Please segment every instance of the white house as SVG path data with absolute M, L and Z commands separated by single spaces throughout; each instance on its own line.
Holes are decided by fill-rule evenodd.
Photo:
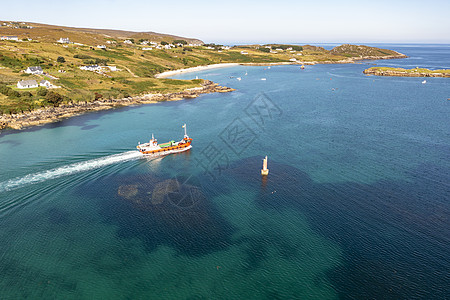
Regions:
M 18 41 L 18 37 L 16 36 L 2 36 L 0 39 L 3 40 L 9 40 Z
M 122 43 L 128 44 L 132 44 L 134 43 L 130 40 L 126 40 Z
M 36 80 L 22 80 L 17 83 L 17 87 L 20 89 L 31 88 L 37 88 L 38 86 L 38 82 L 37 84 Z
M 296 62 L 298 60 L 295 58 L 291 58 L 290 61 L 292 62 Z
M 53 85 L 47 80 L 41 80 L 39 84 L 39 86 L 49 88 Z
M 105 49 L 106 51 L 106 45 L 97 45 L 96 47 L 100 49 Z
M 239 52 L 244 55 L 248 55 L 248 52 L 244 51 Z
M 60 39 L 56 41 L 60 43 L 69 44 L 70 43 L 70 39 L 68 38 L 60 38 Z
M 164 45 L 164 48 L 167 49 L 171 49 L 171 46 L 169 45 Z
M 153 48 L 149 47 L 143 47 L 142 50 L 146 51 L 153 50 Z
M 43 74 L 43 71 L 41 67 L 39 66 L 34 66 L 32 67 L 28 67 L 25 71 L 25 73 L 32 74 Z
M 90 65 L 88 66 L 84 66 L 80 67 L 81 70 L 94 71 L 100 71 L 101 69 L 101 67 L 97 65 Z
M 119 71 L 119 69 L 115 66 L 105 66 L 105 68 L 109 68 L 110 71 Z

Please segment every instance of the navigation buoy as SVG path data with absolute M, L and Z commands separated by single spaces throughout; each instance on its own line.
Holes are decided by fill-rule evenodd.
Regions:
M 267 163 L 268 159 L 266 155 L 265 158 L 263 160 L 263 168 L 261 170 L 261 175 L 266 176 L 268 175 L 269 171 L 269 169 L 267 167 Z

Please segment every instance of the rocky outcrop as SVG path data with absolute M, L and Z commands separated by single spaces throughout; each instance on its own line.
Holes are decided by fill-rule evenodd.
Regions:
M 363 73 L 368 75 L 383 76 L 407 77 L 450 77 L 450 70 L 436 70 L 434 71 L 426 69 L 413 69 L 389 68 L 380 68 L 375 67 L 364 70 Z
M 165 101 L 175 101 L 185 99 L 190 99 L 195 98 L 202 94 L 213 93 L 217 92 L 221 93 L 234 91 L 234 89 L 220 86 L 218 84 L 208 80 L 204 80 L 201 86 L 174 93 L 160 94 L 148 94 L 120 99 L 100 100 L 89 102 L 81 102 L 61 105 L 57 107 L 44 108 L 19 114 L 5 115 L 0 115 L 0 130 L 6 128 L 19 129 L 54 122 L 59 120 L 91 111 L 96 111 L 110 109 L 116 107 L 140 104 L 155 103 Z

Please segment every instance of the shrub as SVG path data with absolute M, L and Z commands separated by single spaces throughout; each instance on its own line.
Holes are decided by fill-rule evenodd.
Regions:
M 99 93 L 95 92 L 94 95 L 94 99 L 97 100 L 103 98 L 103 95 Z
M 28 92 L 30 91 L 26 91 L 21 93 L 21 97 L 25 97 L 30 98 L 33 96 L 32 93 Z
M 39 87 L 37 90 L 37 94 L 38 96 L 42 96 L 43 97 L 47 95 L 48 90 L 44 87 Z
M 18 91 L 11 89 L 8 92 L 8 97 L 11 98 L 20 98 L 21 94 Z
M 46 97 L 47 102 L 48 102 L 54 106 L 56 107 L 57 106 L 62 102 L 63 98 L 64 97 L 57 93 L 52 91 L 48 91 Z
M 65 62 L 65 58 L 61 56 L 60 55 L 57 59 L 57 62 L 60 63 L 64 63 Z
M 72 57 L 76 58 L 81 59 L 93 59 L 92 57 L 84 54 L 76 54 Z
M 184 40 L 175 40 L 174 39 L 173 44 L 181 44 L 185 45 L 188 43 Z
M 0 85 L 0 93 L 4 94 L 4 95 L 8 96 L 9 91 L 12 90 L 11 88 L 6 86 L 7 85 Z

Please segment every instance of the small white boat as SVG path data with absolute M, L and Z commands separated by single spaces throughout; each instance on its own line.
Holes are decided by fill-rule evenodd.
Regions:
M 241 77 L 239 77 L 235 78 L 239 81 L 241 81 Z
M 249 75 L 248 74 L 246 70 L 245 76 Z
M 268 69 L 271 69 L 270 65 L 269 67 L 268 65 Z
M 428 81 L 424 80 L 423 79 L 422 84 L 426 84 L 427 82 Z
M 262 81 L 266 81 L 266 78 L 261 78 Z

